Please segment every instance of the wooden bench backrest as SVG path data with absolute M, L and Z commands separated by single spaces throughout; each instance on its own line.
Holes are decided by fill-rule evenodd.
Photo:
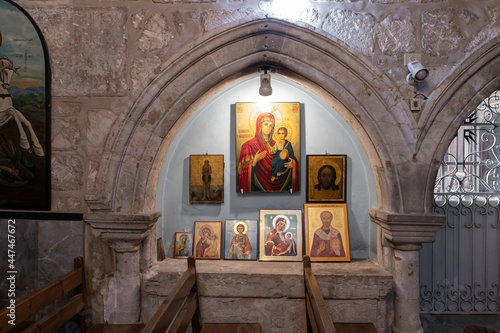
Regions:
M 160 306 L 141 333 L 164 333 L 170 327 L 169 332 L 185 332 L 188 327 L 190 322 L 192 322 L 193 332 L 198 332 L 202 329 L 199 320 L 199 314 L 197 314 L 199 308 L 197 287 L 196 282 L 196 276 L 195 259 L 192 257 L 188 257 L 188 268 L 180 280 L 169 294 L 165 300 Z
M 336 333 L 335 328 L 328 312 L 326 306 L 315 277 L 312 271 L 310 256 L 303 256 L 303 264 L 305 288 L 305 293 L 307 316 L 308 322 L 311 328 L 314 333 Z
M 15 303 L 15 326 L 8 322 L 12 319 L 7 315 L 11 312 L 8 306 L 0 311 L 0 333 L 4 333 L 11 330 L 21 323 L 37 313 L 73 289 L 77 288 L 77 294 L 64 305 L 53 311 L 23 332 L 52 332 L 65 323 L 81 311 L 84 307 L 84 298 L 81 292 L 83 283 L 83 257 L 78 257 L 74 259 L 74 269 L 59 279 L 49 284 Z

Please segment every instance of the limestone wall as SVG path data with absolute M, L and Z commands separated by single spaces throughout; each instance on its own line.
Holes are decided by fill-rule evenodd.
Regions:
M 264 332 L 306 332 L 306 326 L 303 271 L 301 262 L 238 262 L 197 260 L 196 265 L 202 322 L 233 322 L 260 323 Z M 312 267 L 325 300 L 330 315 L 335 322 L 373 322 L 380 332 L 387 332 L 390 324 L 388 314 L 391 310 L 392 292 L 392 275 L 379 266 L 369 261 L 359 261 L 351 263 L 313 263 Z M 169 293 L 186 268 L 186 260 L 167 259 L 154 267 L 154 274 L 144 280 L 144 290 L 142 320 L 148 321 L 156 309 Z
M 91 303 L 96 321 L 112 320 L 120 322 L 139 312 L 135 304 L 129 305 L 123 299 L 137 300 L 137 290 L 130 290 L 148 271 L 153 245 L 139 250 L 142 240 L 154 245 L 154 233 L 146 234 L 154 223 L 152 218 L 137 222 L 134 216 L 119 216 L 121 212 L 151 214 L 159 169 L 156 162 L 164 159 L 175 124 L 182 120 L 182 111 L 198 106 L 214 92 L 210 87 L 220 87 L 258 69 L 254 58 L 278 54 L 283 73 L 325 95 L 329 103 L 336 103 L 371 153 L 370 158 L 377 181 L 386 180 L 386 188 L 377 188 L 379 208 L 404 213 L 428 213 L 433 179 L 432 169 L 442 158 L 443 132 L 449 139 L 461 115 L 498 87 L 498 45 L 500 31 L 498 0 L 408 0 L 314 1 L 294 18 L 259 9 L 259 0 L 154 0 L 120 1 L 18 0 L 32 16 L 46 38 L 52 71 L 52 211 L 117 213 L 112 219 L 101 218 L 86 228 L 87 281 L 91 284 Z M 249 44 L 240 45 L 241 57 L 235 61 L 237 49 L 219 48 L 220 43 L 233 44 L 238 43 L 237 28 L 250 22 L 262 23 L 261 32 L 267 28 L 265 18 L 283 20 L 300 27 L 291 34 L 283 24 L 275 29 L 273 37 L 268 40 L 250 27 L 252 36 L 244 36 Z M 422 53 L 422 63 L 430 69 L 430 77 L 416 87 L 406 83 L 407 70 L 403 63 L 404 53 Z M 378 328 L 387 330 L 390 312 L 377 301 L 366 307 L 373 307 Z M 424 103 L 424 112 L 410 113 L 407 101 L 418 92 L 429 97 Z M 318 68 L 324 58 L 336 66 Z M 315 38 L 306 53 L 302 48 L 310 38 Z M 113 246 L 104 245 L 102 233 Z M 336 301 L 328 302 L 331 308 L 338 307 Z M 210 44 L 216 37 L 219 44 Z M 341 90 L 341 96 L 331 96 Z M 119 195 L 118 203 L 111 200 Z
M 17 2 L 31 14 L 41 29 L 47 41 L 52 69 L 52 171 L 52 210 L 78 213 L 87 210 L 84 195 L 100 184 L 93 183 L 103 158 L 112 147 L 111 128 L 124 122 L 126 114 L 142 91 L 163 68 L 199 43 L 222 31 L 246 22 L 267 17 L 281 18 L 307 28 L 340 44 L 354 53 L 367 58 L 394 82 L 405 100 L 415 94 L 414 88 L 405 83 L 407 71 L 403 65 L 404 53 L 421 53 L 425 64 L 431 71 L 429 79 L 419 87 L 419 92 L 429 96 L 440 82 L 449 75 L 452 69 L 479 46 L 499 35 L 498 7 L 496 0 L 469 1 L 465 0 L 411 0 L 314 1 L 294 19 L 281 13 L 267 12 L 260 9 L 257 0 L 202 1 L 198 0 L 83 1 L 71 2 L 61 0 L 41 1 L 21 0 Z
M 16 282 L 16 300 L 24 297 L 47 284 L 59 278 L 74 268 L 73 258 L 83 255 L 83 222 L 68 219 L 56 220 L 39 220 L 15 219 L 16 232 L 15 252 Z M 8 244 L 8 219 L 2 218 L 0 222 L 0 254 L 2 258 L 8 258 L 8 246 L 2 246 Z M 0 284 L 0 309 L 9 304 L 8 293 L 9 286 L 7 279 L 1 279 Z M 1 262 L 7 263 L 7 260 Z

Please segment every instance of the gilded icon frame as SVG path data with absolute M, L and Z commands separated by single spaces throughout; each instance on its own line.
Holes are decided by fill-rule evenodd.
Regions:
M 229 220 L 226 220 L 224 226 L 224 259 L 229 260 L 257 260 L 259 251 L 258 240 L 259 232 L 259 224 L 257 220 L 244 220 L 233 219 Z M 242 236 L 238 238 L 238 225 L 243 225 Z M 239 245 L 238 243 L 243 243 Z
M 347 155 L 343 154 L 339 155 L 307 155 L 307 188 L 306 203 L 345 203 L 347 196 L 347 186 L 346 182 L 347 176 Z
M 321 204 L 315 203 L 309 204 L 305 203 L 304 208 L 305 251 L 312 261 L 333 262 L 337 261 L 346 262 L 350 261 L 350 255 L 349 234 L 348 221 L 347 204 Z M 330 223 L 330 228 L 324 227 Z
M 193 246 L 193 234 L 190 232 L 175 232 L 174 241 L 173 258 L 187 258 L 192 255 L 193 251 L 192 252 Z
M 205 259 L 214 260 L 221 259 L 222 241 L 222 221 L 195 221 L 193 237 L 193 255 L 195 259 Z
M 302 210 L 276 210 L 260 209 L 259 230 L 259 260 L 264 261 L 302 261 L 303 251 L 303 241 Z M 280 221 L 284 224 L 283 229 L 279 230 Z
M 280 192 L 300 192 L 301 132 L 301 106 L 299 102 L 275 102 L 271 103 L 239 102 L 235 104 L 236 113 L 235 118 L 236 176 L 236 193 L 255 192 L 261 193 Z
M 190 203 L 224 203 L 224 155 L 206 155 L 190 155 L 190 171 L 189 198 Z

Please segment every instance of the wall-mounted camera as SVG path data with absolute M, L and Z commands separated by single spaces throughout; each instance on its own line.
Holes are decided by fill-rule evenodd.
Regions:
M 409 70 L 409 74 L 407 75 L 406 79 L 409 84 L 416 84 L 421 81 L 422 81 L 428 76 L 429 72 L 429 70 L 424 67 L 418 60 L 413 60 L 407 64 L 408 70 Z

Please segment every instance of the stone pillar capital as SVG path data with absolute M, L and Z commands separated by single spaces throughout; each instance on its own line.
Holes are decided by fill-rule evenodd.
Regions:
M 105 320 L 114 324 L 121 324 L 138 323 L 140 320 L 140 305 L 141 265 L 141 248 L 143 240 L 150 234 L 153 227 L 161 214 L 157 211 L 145 213 L 135 214 L 114 213 L 108 212 L 92 213 L 84 214 L 84 221 L 91 226 L 92 232 L 96 233 L 106 242 L 111 246 L 115 253 L 116 264 L 113 278 L 114 287 L 106 296 L 105 302 L 109 307 Z
M 98 232 L 105 241 L 111 245 L 116 252 L 133 252 L 139 250 L 141 243 L 148 234 L 150 229 L 157 221 L 161 213 L 158 211 L 135 214 L 113 213 L 90 213 L 84 214 L 84 221 L 90 225 L 92 229 Z
M 434 214 L 413 214 L 391 213 L 370 208 L 369 213 L 372 221 L 378 225 L 381 232 L 381 238 L 382 246 L 390 250 L 392 259 L 390 264 L 394 281 L 394 317 L 391 329 L 393 333 L 404 333 L 409 332 L 424 333 L 420 322 L 419 301 L 419 251 L 423 242 L 434 242 L 436 233 L 445 222 L 445 216 Z
M 149 232 L 149 228 L 146 232 L 138 234 L 126 234 L 110 232 L 101 232 L 102 239 L 106 241 L 117 253 L 130 252 L 135 252 L 139 250 L 142 242 Z
M 427 243 L 434 242 L 435 238 L 435 234 L 446 221 L 445 215 L 431 214 L 415 214 L 391 213 L 375 209 L 370 209 L 369 214 L 373 222 L 380 226 L 382 231 L 383 241 L 388 243 L 384 244 L 403 251 L 419 251 L 422 243 Z

